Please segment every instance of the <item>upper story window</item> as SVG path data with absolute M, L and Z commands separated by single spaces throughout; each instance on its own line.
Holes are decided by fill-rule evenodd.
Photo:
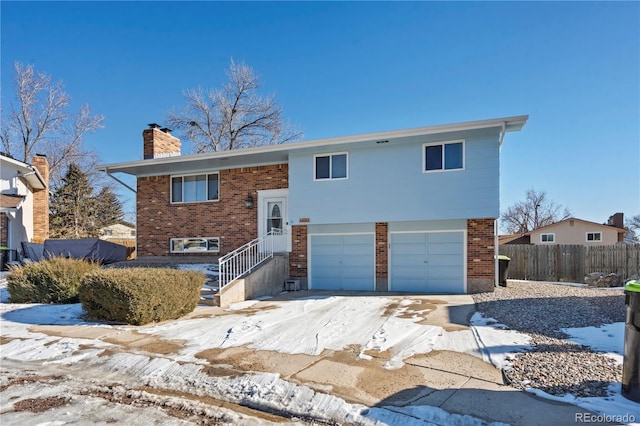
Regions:
M 598 242 L 602 240 L 602 233 L 600 232 L 588 232 L 586 235 L 586 241 L 589 242 Z
M 219 199 L 219 173 L 213 173 L 211 174 L 188 175 L 182 176 L 171 176 L 171 203 L 177 203 L 201 202 L 208 201 L 215 201 Z
M 423 172 L 431 172 L 453 170 L 460 170 L 464 169 L 464 140 L 439 143 L 429 143 L 423 144 Z
M 335 153 L 333 154 L 322 154 L 314 156 L 314 180 L 324 180 L 343 179 L 347 179 L 348 175 L 348 153 Z
M 555 234 L 551 233 L 547 233 L 545 234 L 541 234 L 541 242 L 544 243 L 554 243 L 555 241 Z

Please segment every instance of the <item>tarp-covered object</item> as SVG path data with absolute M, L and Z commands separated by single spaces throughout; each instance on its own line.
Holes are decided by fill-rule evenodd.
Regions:
M 98 239 L 49 239 L 44 242 L 44 258 L 61 257 L 92 260 L 104 264 L 108 264 L 126 260 L 126 247 L 118 244 Z

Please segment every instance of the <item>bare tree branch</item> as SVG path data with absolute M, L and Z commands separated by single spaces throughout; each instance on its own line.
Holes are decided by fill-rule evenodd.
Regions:
M 533 189 L 528 189 L 525 200 L 517 202 L 501 214 L 501 226 L 508 232 L 512 234 L 524 234 L 535 229 L 552 224 L 561 220 L 567 219 L 571 216 L 571 212 L 567 209 L 549 199 L 544 191 L 537 192 Z
M 299 139 L 303 134 L 282 119 L 282 107 L 277 105 L 274 96 L 263 97 L 258 92 L 262 85 L 252 68 L 243 63 L 235 63 L 232 58 L 227 74 L 228 81 L 220 90 L 213 89 L 205 90 L 201 88 L 184 90 L 186 106 L 183 110 L 170 112 L 167 119 L 168 126 L 182 132 L 183 136 L 191 142 L 196 153 L 246 148 L 249 147 L 283 143 Z
M 0 134 L 2 148 L 5 153 L 25 162 L 29 162 L 36 153 L 46 154 L 49 162 L 52 187 L 56 186 L 65 170 L 71 163 L 78 163 L 86 173 L 93 174 L 91 168 L 95 165 L 96 153 L 84 148 L 84 136 L 102 127 L 103 117 L 99 115 L 92 115 L 87 105 L 82 106 L 77 115 L 69 114 L 70 96 L 65 92 L 62 82 L 53 82 L 50 75 L 35 71 L 32 64 L 24 66 L 16 61 L 14 65 L 15 72 L 14 83 L 15 99 L 4 112 Z

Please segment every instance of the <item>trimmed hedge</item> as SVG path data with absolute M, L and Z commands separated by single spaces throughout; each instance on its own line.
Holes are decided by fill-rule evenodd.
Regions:
M 47 259 L 40 262 L 11 267 L 11 271 L 7 278 L 11 303 L 75 303 L 79 301 L 78 291 L 82 277 L 87 273 L 99 269 L 99 264 L 77 259 L 59 258 Z
M 80 300 L 89 319 L 122 322 L 134 325 L 143 325 L 148 323 L 179 318 L 193 311 L 197 305 L 202 287 L 205 281 L 205 274 L 197 271 L 184 271 L 165 268 L 129 268 L 125 269 L 101 269 L 85 275 L 79 290 Z

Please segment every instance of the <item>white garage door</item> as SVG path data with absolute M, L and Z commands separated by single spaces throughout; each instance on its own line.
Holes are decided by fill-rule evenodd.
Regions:
M 362 290 L 373 291 L 375 287 L 375 247 L 373 234 L 359 234 L 355 235 L 310 235 L 310 288 L 325 290 Z
M 398 291 L 438 293 L 464 293 L 464 232 L 413 232 L 411 233 L 391 233 L 390 268 L 390 291 Z

